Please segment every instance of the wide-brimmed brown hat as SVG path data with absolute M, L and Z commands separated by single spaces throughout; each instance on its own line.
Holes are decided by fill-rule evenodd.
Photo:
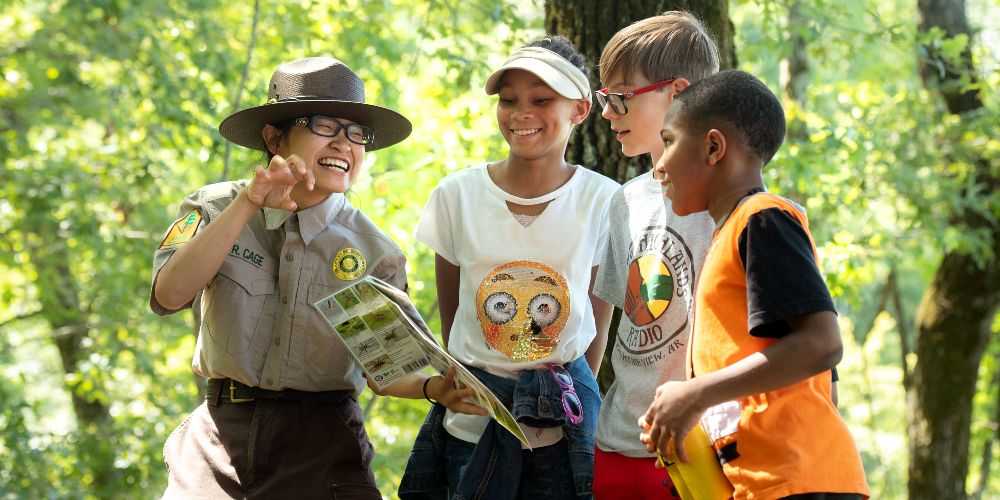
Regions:
M 404 140 L 413 130 L 409 120 L 399 113 L 390 109 L 365 103 L 364 83 L 346 64 L 332 57 L 310 57 L 282 64 L 272 75 L 268 89 L 268 100 L 266 104 L 237 111 L 223 120 L 219 127 L 220 134 L 233 143 L 254 149 L 267 150 L 262 134 L 263 127 L 268 124 L 274 125 L 291 119 L 318 114 L 347 119 L 372 128 L 375 136 L 374 142 L 365 147 L 369 151 L 384 148 Z

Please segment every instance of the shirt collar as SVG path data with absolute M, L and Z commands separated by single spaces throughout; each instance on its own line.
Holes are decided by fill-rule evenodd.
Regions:
M 346 197 L 341 193 L 333 193 L 322 202 L 311 207 L 297 211 L 301 236 L 306 246 L 328 227 L 334 218 L 346 204 Z M 264 213 L 265 227 L 269 230 L 274 230 L 282 226 L 292 213 L 286 210 L 264 207 Z
M 716 225 L 715 233 L 718 233 L 723 225 L 727 222 L 732 213 L 744 201 L 751 196 L 762 192 L 766 192 L 766 187 L 760 186 L 762 187 L 755 187 L 750 190 L 744 195 L 737 200 L 733 207 Z
M 266 230 L 274 230 L 279 228 L 292 213 L 286 210 L 268 207 L 264 207 L 263 210 L 265 225 Z

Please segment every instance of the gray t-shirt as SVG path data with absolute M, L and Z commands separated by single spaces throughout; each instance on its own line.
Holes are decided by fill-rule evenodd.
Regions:
M 594 295 L 624 310 L 611 358 L 616 378 L 604 400 L 599 418 L 596 439 L 600 449 L 634 457 L 651 457 L 639 441 L 638 418 L 645 413 L 653 399 L 657 387 L 668 380 L 683 380 L 695 284 L 711 240 L 714 224 L 707 211 L 681 217 L 675 214 L 659 183 L 648 172 L 624 184 L 615 194 L 609 209 L 610 231 L 594 286 Z

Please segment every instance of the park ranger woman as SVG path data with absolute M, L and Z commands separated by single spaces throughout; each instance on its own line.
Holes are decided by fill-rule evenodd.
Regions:
M 201 318 L 192 369 L 207 380 L 207 398 L 169 437 L 163 449 L 169 476 L 165 498 L 380 498 L 370 468 L 373 451 L 365 432 L 356 396 L 365 386 L 362 371 L 311 304 L 369 274 L 406 290 L 405 258 L 399 248 L 343 195 L 356 180 L 366 153 L 404 140 L 412 130 L 409 120 L 393 110 L 365 103 L 364 83 L 347 65 L 331 57 L 312 57 L 279 65 L 269 82 L 267 103 L 235 112 L 220 124 L 221 135 L 237 145 L 267 151 L 269 166 L 257 167 L 252 179 L 208 185 L 188 196 L 155 252 L 150 307 L 163 316 L 192 306 Z M 398 385 L 393 395 L 433 398 L 460 411 L 466 391 L 455 390 L 449 378 L 416 376 Z

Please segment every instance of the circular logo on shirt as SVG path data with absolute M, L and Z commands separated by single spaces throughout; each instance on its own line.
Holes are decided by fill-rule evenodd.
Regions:
M 366 262 L 364 257 L 358 249 L 348 247 L 340 250 L 333 259 L 332 265 L 332 269 L 336 277 L 343 281 L 353 281 L 363 276 L 366 269 Z
M 564 277 L 549 266 L 534 261 L 514 261 L 494 268 L 481 282 L 476 297 L 477 313 L 487 345 L 515 361 L 531 361 L 545 358 L 554 350 L 570 314 L 569 291 Z
M 668 227 L 648 227 L 629 249 L 629 263 L 623 311 L 629 323 L 627 331 L 620 330 L 617 341 L 626 352 L 636 355 L 642 355 L 658 350 L 671 343 L 687 326 L 691 301 L 693 276 L 691 251 L 687 247 L 680 235 Z M 673 350 L 682 347 L 670 345 Z
M 657 254 L 646 254 L 638 257 L 629 265 L 624 311 L 635 326 L 644 326 L 656 320 L 665 312 L 673 298 L 674 290 L 674 279 L 662 256 Z

